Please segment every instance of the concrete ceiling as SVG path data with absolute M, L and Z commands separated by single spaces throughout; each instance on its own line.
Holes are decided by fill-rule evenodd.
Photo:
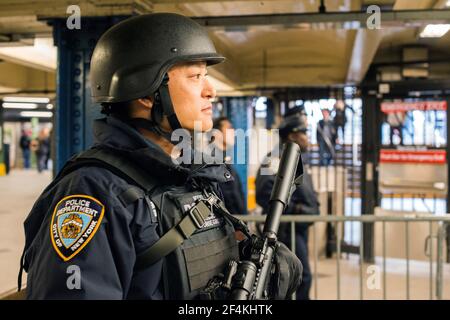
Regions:
M 450 34 L 435 40 L 422 41 L 417 38 L 421 27 L 399 27 L 374 30 L 356 28 L 346 29 L 321 25 L 314 27 L 299 24 L 280 26 L 269 24 L 265 26 L 238 28 L 210 28 L 210 33 L 219 51 L 227 57 L 227 62 L 214 68 L 210 73 L 229 90 L 250 90 L 263 87 L 285 87 L 342 85 L 348 83 L 357 83 L 362 80 L 368 68 L 374 59 L 383 60 L 383 54 L 398 49 L 403 45 L 418 43 L 424 44 L 437 51 L 450 54 Z M 243 0 L 239 1 L 183 0 L 83 0 L 77 2 L 81 9 L 82 16 L 95 16 L 155 12 L 173 12 L 195 17 L 232 16 L 297 13 L 317 13 L 321 1 L 315 0 Z M 67 17 L 66 9 L 74 1 L 48 1 L 0 0 L 0 59 L 4 60 L 3 64 L 13 63 L 52 74 L 51 66 L 48 70 L 43 63 L 22 61 L 13 53 L 8 54 L 2 53 L 1 47 L 10 44 L 22 46 L 35 37 L 51 37 L 51 29 L 42 19 L 53 17 Z M 444 8 L 446 0 L 395 0 L 375 1 L 361 0 L 325 0 L 327 12 L 340 12 L 359 11 L 371 4 L 376 3 L 384 9 L 404 10 Z M 0 73 L 0 89 L 5 86 L 9 90 L 13 84 L 9 83 L 4 73 Z

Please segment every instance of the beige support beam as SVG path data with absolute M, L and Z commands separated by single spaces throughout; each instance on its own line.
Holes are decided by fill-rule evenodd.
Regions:
M 71 5 L 78 5 L 81 11 L 81 15 L 88 16 L 122 15 L 128 15 L 146 8 L 151 8 L 151 2 L 144 0 L 114 0 L 103 1 L 99 0 L 63 1 L 43 0 L 37 1 L 15 0 L 6 0 L 0 2 L 0 16 L 13 16 L 36 15 L 40 17 L 68 17 L 67 8 Z
M 374 58 L 383 37 L 383 30 L 373 30 L 359 29 L 356 33 L 353 49 L 350 57 L 348 70 L 346 79 L 346 83 L 352 83 L 356 84 L 362 81 Z
M 46 55 L 39 52 L 33 49 L 33 47 L 23 47 L 17 48 L 13 47 L 3 48 L 0 47 L 0 59 L 6 61 L 34 69 L 41 70 L 41 71 L 54 73 L 56 69 L 56 58 L 50 55 Z
M 213 0 L 152 0 L 150 1 L 154 4 L 181 4 L 198 3 L 217 2 Z M 281 0 L 224 0 L 219 2 L 224 3 L 230 2 L 228 3 L 237 2 L 254 2 L 259 4 L 262 5 L 266 2 L 268 3 L 273 2 L 277 2 Z
M 397 0 L 394 5 L 393 9 L 396 10 L 415 10 L 431 8 L 435 4 L 436 0 Z
M 211 38 L 212 38 L 215 45 L 217 51 L 226 58 L 225 62 L 212 67 L 208 70 L 209 74 L 218 80 L 233 88 L 237 88 L 241 82 L 241 70 L 240 65 L 227 46 L 217 38 L 214 34 L 210 34 Z
M 289 87 L 314 86 L 327 86 L 342 83 L 343 78 L 341 69 L 336 65 L 317 65 L 313 66 L 284 67 L 271 68 L 264 82 L 260 79 L 263 71 L 260 67 L 254 67 L 246 68 L 243 78 L 243 83 L 245 84 L 241 90 L 245 90 L 253 88 Z
M 56 75 L 52 72 L 47 72 L 30 68 L 16 64 L 2 61 L 4 62 L 0 62 L 0 87 L 14 88 L 14 90 L 21 91 L 37 91 L 42 90 L 55 91 L 56 85 Z
M 354 45 L 349 64 L 346 81 L 348 83 L 359 83 L 364 77 L 373 60 L 385 33 L 383 28 L 378 30 L 359 29 L 356 34 Z M 427 0 L 397 0 L 394 5 L 394 10 L 420 10 L 432 8 L 434 6 L 435 9 L 439 8 L 443 8 L 443 1 Z

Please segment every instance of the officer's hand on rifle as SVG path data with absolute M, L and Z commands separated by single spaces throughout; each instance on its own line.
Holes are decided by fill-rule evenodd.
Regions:
M 293 293 L 295 293 L 301 283 L 302 279 L 303 266 L 301 262 L 298 258 L 285 244 L 278 242 L 279 246 L 276 252 L 275 261 L 275 272 L 271 280 L 271 294 L 272 299 L 283 300 L 290 299 Z
M 284 243 L 277 241 L 277 248 L 274 261 L 274 271 L 269 284 L 269 295 L 271 299 L 282 300 L 291 299 L 292 294 L 296 292 L 302 281 L 302 277 L 303 267 L 301 262 L 298 258 Z M 239 243 L 241 260 L 246 260 L 250 256 L 252 240 L 256 241 L 256 236 L 252 239 L 247 239 Z

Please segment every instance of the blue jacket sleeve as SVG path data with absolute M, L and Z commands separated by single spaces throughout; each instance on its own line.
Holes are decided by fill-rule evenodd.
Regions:
M 27 299 L 116 299 L 137 298 L 160 299 L 159 285 L 161 274 L 161 264 L 158 263 L 139 273 L 133 272 L 136 256 L 159 239 L 156 223 L 152 223 L 145 201 L 141 199 L 126 207 L 116 198 L 127 186 L 126 182 L 104 169 L 94 168 L 82 168 L 64 178 L 52 188 L 42 195 L 34 207 L 25 223 L 26 237 L 32 237 L 27 232 L 27 221 L 33 221 L 33 215 L 44 213 L 44 218 L 39 229 L 32 239 L 26 239 L 30 246 L 26 249 L 25 259 L 28 273 L 27 286 Z M 93 221 L 99 217 L 89 217 L 89 213 L 100 211 L 104 207 L 103 217 L 97 220 L 98 226 L 93 225 Z M 141 285 L 136 283 L 136 279 L 141 279 Z M 82 245 L 76 246 L 83 238 Z

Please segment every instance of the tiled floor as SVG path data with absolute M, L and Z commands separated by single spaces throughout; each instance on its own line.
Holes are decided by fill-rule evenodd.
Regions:
M 313 281 L 310 298 L 315 299 L 315 288 L 317 285 L 317 299 L 333 300 L 337 299 L 337 266 L 336 259 L 327 259 L 323 258 L 318 260 L 317 269 L 317 284 Z M 341 275 L 340 280 L 340 299 L 360 299 L 361 289 L 359 256 L 354 255 L 343 255 L 339 267 Z M 386 265 L 386 299 L 402 300 L 407 298 L 406 264 L 405 260 L 395 259 L 388 259 Z M 363 299 L 383 299 L 384 290 L 383 271 L 383 264 L 381 259 L 376 259 L 375 264 L 371 265 L 367 264 L 363 264 L 362 273 L 362 287 Z M 414 261 L 410 261 L 410 299 L 430 299 L 430 266 L 428 262 Z M 450 264 L 444 264 L 443 277 L 443 299 L 450 299 Z M 432 285 L 433 299 L 436 299 L 436 264 L 433 264 L 433 276 Z M 314 270 L 313 262 L 311 261 L 311 268 Z
M 12 171 L 9 176 L 0 177 L 0 294 L 16 287 L 19 261 L 24 242 L 23 227 L 23 222 L 34 202 L 41 192 L 50 181 L 51 177 L 49 172 L 39 174 L 34 171 Z M 337 272 L 336 259 L 319 259 L 317 267 L 317 282 L 313 282 L 311 290 L 311 298 L 315 298 L 315 287 L 317 283 L 317 299 L 337 299 Z M 360 282 L 359 277 L 360 273 L 358 256 L 349 256 L 343 255 L 339 266 L 341 274 L 340 283 L 340 299 L 360 299 Z M 386 289 L 387 299 L 406 299 L 406 269 L 404 260 L 392 260 L 387 261 Z M 429 264 L 425 262 L 411 262 L 410 269 L 410 297 L 414 299 L 428 299 L 430 295 L 429 282 Z M 382 272 L 376 274 L 369 279 L 367 271 L 382 271 L 382 261 L 377 261 L 376 266 L 368 269 L 369 265 L 363 265 L 363 299 L 383 299 L 383 277 Z M 450 265 L 444 265 L 444 298 L 450 299 Z M 433 291 L 436 287 L 436 269 L 434 264 L 433 269 Z M 370 286 L 376 288 L 369 289 L 367 279 Z M 314 269 L 313 261 L 310 266 Z
M 38 196 L 51 180 L 51 172 L 45 172 L 41 174 L 34 170 L 27 171 L 17 170 L 12 170 L 9 175 L 0 177 L 0 293 L 4 292 L 17 286 L 17 276 L 19 268 L 19 262 L 24 244 L 24 240 L 23 223 Z

